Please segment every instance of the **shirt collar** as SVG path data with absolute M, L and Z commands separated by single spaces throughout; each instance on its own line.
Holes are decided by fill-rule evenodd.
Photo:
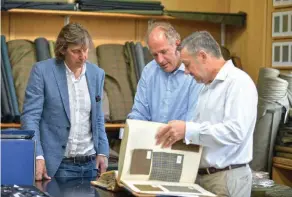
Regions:
M 165 74 L 171 75 L 175 75 L 179 72 L 184 72 L 185 70 L 185 65 L 182 63 L 181 63 L 178 69 L 177 68 L 174 72 L 168 73 Z
M 74 73 L 70 70 L 65 61 L 64 60 L 64 64 L 66 68 L 66 72 L 71 75 L 74 75 Z M 82 67 L 82 71 L 80 75 L 80 77 L 84 75 L 85 75 L 86 69 L 86 63 L 84 63 Z
M 231 60 L 226 61 L 225 63 L 218 73 L 213 81 L 214 81 L 218 80 L 223 81 L 227 78 L 228 74 L 228 73 L 232 67 L 234 67 Z

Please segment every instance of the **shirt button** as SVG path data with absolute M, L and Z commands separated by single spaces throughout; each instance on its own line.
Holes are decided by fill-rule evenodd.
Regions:
M 192 143 L 192 140 L 190 140 L 190 143 Z

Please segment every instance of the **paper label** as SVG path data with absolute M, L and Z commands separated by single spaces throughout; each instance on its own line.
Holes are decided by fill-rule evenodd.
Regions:
M 124 128 L 120 128 L 119 133 L 119 139 L 122 139 L 123 138 Z
M 176 162 L 177 164 L 181 164 L 182 160 L 182 156 L 177 156 L 177 161 Z
M 151 159 L 152 152 L 151 151 L 147 151 L 147 157 L 145 158 L 150 159 Z

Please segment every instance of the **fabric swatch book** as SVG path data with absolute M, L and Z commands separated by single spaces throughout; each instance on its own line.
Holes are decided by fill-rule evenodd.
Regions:
M 166 124 L 146 121 L 132 120 L 127 120 L 120 149 L 119 158 L 118 171 L 110 171 L 102 174 L 100 178 L 96 181 L 92 181 L 92 185 L 101 187 L 115 191 L 122 187 L 123 187 L 130 191 L 137 196 L 166 195 L 171 196 L 215 196 L 215 195 L 207 191 L 195 183 L 201 155 L 202 151 L 202 147 L 197 145 L 187 145 L 182 141 L 178 141 L 169 148 L 162 148 L 161 145 L 156 145 L 155 135 L 161 126 Z

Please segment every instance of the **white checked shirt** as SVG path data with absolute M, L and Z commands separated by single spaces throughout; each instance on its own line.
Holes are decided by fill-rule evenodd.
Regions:
M 185 138 L 186 144 L 198 144 L 203 146 L 203 150 L 200 164 L 200 168 L 214 167 L 217 168 L 223 168 L 233 164 L 243 164 L 248 163 L 252 160 L 253 132 L 255 127 L 257 112 L 257 107 L 258 97 L 256 88 L 250 77 L 244 72 L 233 66 L 232 60 L 228 60 L 221 69 L 212 83 L 204 87 L 199 96 L 194 122 L 187 122 Z
M 74 157 L 80 155 L 90 155 L 95 154 L 94 146 L 92 137 L 91 128 L 90 111 L 91 113 L 91 104 L 87 81 L 85 74 L 86 70 L 86 64 L 83 65 L 82 72 L 80 76 L 76 79 L 73 73 L 64 62 L 66 69 L 66 73 L 68 89 L 69 98 L 70 114 L 70 119 L 71 125 L 70 132 L 65 152 L 65 157 Z

